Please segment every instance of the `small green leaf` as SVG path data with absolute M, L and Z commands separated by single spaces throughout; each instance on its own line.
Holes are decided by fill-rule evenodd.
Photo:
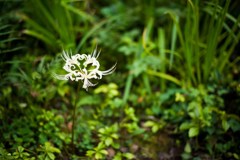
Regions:
M 99 133 L 103 134 L 105 131 L 105 129 L 104 128 L 100 128 L 99 131 Z
M 158 131 L 159 127 L 156 125 L 155 124 L 152 128 L 152 132 L 155 133 Z
M 225 132 L 230 128 L 230 126 L 226 119 L 223 119 L 222 122 L 222 126 Z
M 114 143 L 112 144 L 113 148 L 118 149 L 120 148 L 120 144 L 118 143 Z
M 192 127 L 191 129 L 190 127 L 188 134 L 190 138 L 193 137 L 197 136 L 199 133 L 199 128 L 197 127 Z
M 239 154 L 234 153 L 233 156 L 235 159 L 239 160 L 240 158 L 238 155 Z
M 186 122 L 182 123 L 180 126 L 180 130 L 186 130 L 192 127 L 193 126 L 192 123 Z
M 69 92 L 69 87 L 67 86 L 63 86 L 58 88 L 57 87 L 57 91 L 60 96 L 64 97 L 65 94 Z
M 102 154 L 98 153 L 95 154 L 95 159 L 102 159 L 103 158 Z
M 18 150 L 20 153 L 24 151 L 24 148 L 22 146 L 18 146 Z
M 154 124 L 154 122 L 152 121 L 148 121 L 144 123 L 144 126 L 148 127 L 152 127 Z
M 106 147 L 107 146 L 108 146 L 112 144 L 113 143 L 113 139 L 111 137 L 107 137 L 105 140 Z
M 101 152 L 102 154 L 107 155 L 109 153 L 105 150 L 100 150 L 100 154 Z
M 117 153 L 114 157 L 113 160 L 122 160 L 122 158 L 121 153 Z
M 36 71 L 32 73 L 32 76 L 33 80 L 41 79 L 41 75 L 37 72 Z
M 190 142 L 187 142 L 184 149 L 184 152 L 189 153 L 191 153 L 192 149 L 191 151 L 191 147 L 189 143 Z
M 112 138 L 117 139 L 120 137 L 115 133 L 114 132 L 111 136 Z
M 91 157 L 95 152 L 91 150 L 88 150 L 86 154 L 87 156 Z
M 52 153 L 47 153 L 48 157 L 52 160 L 56 159 L 55 158 L 55 155 Z
M 133 159 L 135 156 L 131 153 L 124 153 L 124 157 L 126 157 L 128 159 Z

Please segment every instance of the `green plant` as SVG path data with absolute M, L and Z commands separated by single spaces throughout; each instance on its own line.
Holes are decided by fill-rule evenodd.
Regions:
M 33 158 L 29 158 L 30 154 L 26 152 L 24 152 L 24 148 L 22 146 L 18 146 L 20 147 L 17 147 L 16 153 L 15 151 L 13 154 L 14 159 L 35 159 Z
M 185 25 L 181 25 L 181 20 L 178 15 L 172 12 L 169 13 L 173 20 L 176 26 L 177 32 L 175 33 L 178 37 L 180 45 L 178 49 L 174 50 L 179 54 L 179 62 L 183 64 L 181 70 L 186 70 L 186 73 L 179 70 L 180 75 L 182 80 L 186 83 L 185 86 L 196 86 L 200 84 L 209 82 L 214 80 L 218 80 L 217 74 L 224 75 L 224 70 L 228 67 L 231 62 L 229 62 L 229 58 L 232 54 L 234 49 L 239 41 L 240 35 L 237 31 L 239 27 L 239 17 L 234 17 L 229 14 L 228 10 L 230 2 L 229 0 L 224 3 L 222 8 L 216 0 L 212 3 L 205 3 L 207 7 L 200 8 L 202 4 L 198 1 L 193 1 L 189 0 L 186 12 L 186 18 L 184 21 Z M 175 58 L 175 66 L 180 66 Z
M 26 22 L 27 28 L 23 32 L 28 35 L 32 36 L 41 41 L 47 46 L 47 48 L 55 52 L 62 48 L 67 50 L 76 48 L 76 42 L 79 37 L 78 37 L 82 30 L 79 26 L 83 26 L 83 27 L 93 20 L 93 17 L 79 9 L 76 8 L 82 7 L 81 3 L 78 3 L 71 0 L 70 1 L 62 0 L 55 0 L 51 2 L 45 0 L 41 0 L 35 1 L 32 0 L 25 4 L 25 8 L 24 13 L 19 14 L 22 19 Z M 34 12 L 37 10 L 39 12 Z
M 128 159 L 126 160 L 134 159 L 135 156 L 131 153 L 123 153 L 119 152 L 114 156 L 113 160 L 117 160 Z
M 38 159 L 43 160 L 53 160 L 57 157 L 53 154 L 57 153 L 60 154 L 61 152 L 58 148 L 54 147 L 50 142 L 45 142 L 44 146 L 40 146 L 39 150 L 38 148 L 39 156 L 38 154 Z
M 4 149 L 1 147 L 0 148 L 0 159 L 9 160 L 17 160 L 15 159 L 20 160 L 20 159 L 23 160 L 35 160 L 35 157 L 30 157 L 30 155 L 27 151 L 26 153 L 26 148 L 25 150 L 22 146 L 18 146 L 15 152 L 11 153 L 9 153 Z
M 117 124 L 115 124 L 109 127 L 101 128 L 100 128 L 98 132 L 99 132 L 98 136 L 99 136 L 101 142 L 99 143 L 103 143 L 106 146 L 111 146 L 115 148 L 119 148 L 119 144 L 114 141 L 119 139 L 119 135 L 117 134 L 118 130 L 118 128 L 119 128 Z
M 106 149 L 105 150 L 105 145 L 103 143 L 99 143 L 95 148 L 92 149 L 94 150 L 88 150 L 86 154 L 88 157 L 98 159 L 104 159 L 108 153 Z
M 38 128 L 39 136 L 38 134 L 40 144 L 44 144 L 49 139 L 51 139 L 55 145 L 61 148 L 66 144 L 69 144 L 70 142 L 70 136 L 59 129 L 61 129 L 60 127 L 62 123 L 63 125 L 64 120 L 62 116 L 54 114 L 52 111 L 47 111 L 43 110 L 43 113 L 39 115 L 36 117 L 38 124 L 39 127 Z
M 164 128 L 165 124 L 165 122 L 163 121 L 156 122 L 151 120 L 149 120 L 145 122 L 144 125 L 146 127 L 150 127 L 152 132 L 155 133 L 161 129 Z

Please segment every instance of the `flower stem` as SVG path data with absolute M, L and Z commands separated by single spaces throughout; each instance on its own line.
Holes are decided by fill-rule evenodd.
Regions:
M 75 131 L 74 133 L 75 129 L 76 116 L 77 102 L 79 95 L 80 84 L 78 84 L 77 91 L 74 104 L 73 106 L 72 121 L 72 148 L 73 154 L 75 149 L 74 143 Z

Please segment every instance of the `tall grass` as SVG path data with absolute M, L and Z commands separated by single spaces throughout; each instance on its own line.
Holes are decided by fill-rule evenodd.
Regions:
M 193 1 L 189 0 L 187 9 L 186 14 L 186 19 L 178 22 L 178 16 L 171 13 L 173 21 L 177 28 L 177 36 L 180 44 L 176 51 L 180 54 L 180 59 L 174 61 L 173 63 L 177 69 L 179 67 L 179 72 L 183 72 L 181 74 L 181 78 L 184 82 L 186 86 L 196 86 L 200 84 L 209 82 L 210 80 L 214 80 L 214 73 L 218 73 L 222 74 L 225 67 L 230 63 L 229 59 L 237 43 L 239 42 L 240 34 L 237 30 L 239 29 L 239 16 L 237 19 L 233 17 L 228 13 L 228 8 L 231 0 L 227 0 L 222 7 L 215 1 L 212 3 L 203 3 L 207 7 L 202 6 L 203 4 L 198 1 Z M 228 24 L 230 20 L 231 24 Z
M 25 20 L 27 25 L 27 29 L 23 31 L 26 34 L 34 37 L 40 40 L 46 44 L 50 50 L 51 49 L 55 51 L 61 49 L 75 49 L 77 41 L 81 35 L 81 32 L 84 32 L 84 26 L 91 22 L 93 19 L 93 17 L 85 12 L 76 7 L 80 7 L 84 9 L 80 3 L 85 3 L 83 2 L 75 2 L 72 0 L 64 1 L 66 0 L 55 0 L 51 1 L 45 0 L 31 0 L 24 4 L 26 4 L 25 8 L 24 13 L 19 15 Z

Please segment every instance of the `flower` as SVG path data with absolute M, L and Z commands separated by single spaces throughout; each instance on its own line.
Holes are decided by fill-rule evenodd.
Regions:
M 109 69 L 104 71 L 100 71 L 99 68 L 100 68 L 100 64 L 98 60 L 97 59 L 100 54 L 100 50 L 99 52 L 95 49 L 92 54 L 88 55 L 84 54 L 78 54 L 72 55 L 72 53 L 67 53 L 69 52 L 63 51 L 62 55 L 62 59 L 65 61 L 65 65 L 63 67 L 64 70 L 68 72 L 67 74 L 63 75 L 53 74 L 54 77 L 60 80 L 64 80 L 79 81 L 79 80 L 83 81 L 83 88 L 87 90 L 88 90 L 88 86 L 89 87 L 97 85 L 93 83 L 89 80 L 92 79 L 102 79 L 102 76 L 108 75 L 114 72 L 115 68 L 116 68 L 116 64 L 114 65 Z

